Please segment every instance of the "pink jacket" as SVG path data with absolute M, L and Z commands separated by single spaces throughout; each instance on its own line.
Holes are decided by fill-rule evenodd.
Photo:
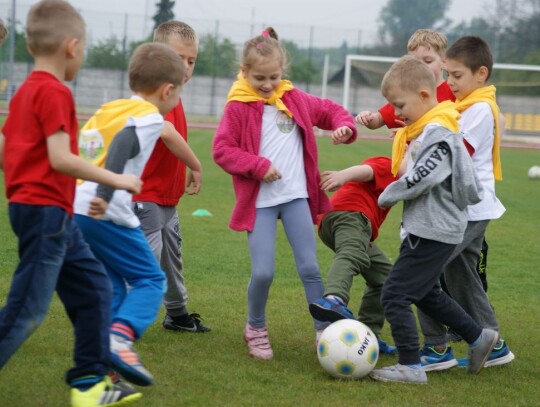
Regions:
M 235 231 L 253 231 L 256 212 L 255 204 L 261 181 L 271 164 L 269 160 L 258 155 L 261 137 L 264 101 L 246 103 L 235 101 L 227 103 L 213 141 L 213 160 L 233 177 L 233 185 L 236 196 L 236 202 L 229 225 Z M 311 215 L 315 225 L 318 214 L 331 210 L 331 205 L 327 196 L 319 187 L 320 177 L 318 166 L 317 144 L 313 126 L 326 130 L 333 130 L 342 126 L 348 126 L 354 133 L 347 143 L 353 142 L 358 137 L 353 118 L 343 107 L 331 100 L 316 97 L 297 89 L 285 93 L 282 99 L 299 127 L 303 138 L 304 163 L 306 175 L 308 198 Z

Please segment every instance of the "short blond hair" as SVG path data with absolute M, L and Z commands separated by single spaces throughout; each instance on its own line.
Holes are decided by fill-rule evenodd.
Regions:
M 3 20 L 0 17 L 0 45 L 4 42 L 8 35 L 8 31 L 6 26 Z
M 198 37 L 195 31 L 192 27 L 182 21 L 171 20 L 166 22 L 162 23 L 154 30 L 153 41 L 163 43 L 168 43 L 172 40 L 179 40 L 186 43 L 193 43 L 198 44 Z
M 84 39 L 86 35 L 86 26 L 83 18 L 71 4 L 63 0 L 42 0 L 32 6 L 28 14 L 26 26 L 27 41 L 27 45 L 32 55 L 49 55 L 55 53 L 64 41 L 73 38 Z
M 132 91 L 147 94 L 153 93 L 163 84 L 170 83 L 176 86 L 182 86 L 186 68 L 181 58 L 169 47 L 163 44 L 157 43 L 148 43 L 139 46 L 134 52 L 130 60 L 128 71 L 129 71 L 129 86 Z
M 418 29 L 409 39 L 407 46 L 408 52 L 414 52 L 418 47 L 423 46 L 430 49 L 434 50 L 442 58 L 444 58 L 446 51 L 448 43 L 447 37 L 443 34 L 439 32 L 429 29 Z
M 382 95 L 386 96 L 391 88 L 397 87 L 404 91 L 408 91 L 415 92 L 422 88 L 426 88 L 430 90 L 435 94 L 436 90 L 436 85 L 434 76 L 432 72 L 426 64 L 414 57 L 406 54 L 393 64 L 384 76 L 381 85 Z

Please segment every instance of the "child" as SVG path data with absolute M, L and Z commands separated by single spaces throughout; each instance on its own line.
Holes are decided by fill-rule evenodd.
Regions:
M 75 329 L 74 366 L 66 373 L 66 380 L 71 388 L 71 406 L 127 404 L 142 397 L 140 393 L 113 385 L 106 375 L 110 369 L 109 334 L 111 295 L 110 281 L 102 265 L 90 251 L 73 219 L 73 206 L 76 178 L 86 179 L 133 192 L 140 191 L 141 182 L 135 175 L 122 175 L 94 166 L 77 156 L 76 148 L 78 127 L 73 97 L 68 87 L 61 81 L 72 81 L 84 59 L 85 23 L 81 16 L 69 3 L 59 0 L 43 0 L 33 5 L 28 14 L 26 26 L 28 49 L 35 62 L 34 68 L 10 101 L 10 112 L 0 135 L 0 164 L 5 174 L 5 185 L 11 225 L 18 238 L 20 262 L 15 272 L 6 304 L 0 311 L 0 369 L 42 322 L 45 317 L 55 289 Z M 94 216 L 99 217 L 102 213 L 95 211 Z
M 143 186 L 141 193 L 133 197 L 133 208 L 141 223 L 141 227 L 152 249 L 167 277 L 167 289 L 163 301 L 166 311 L 163 327 L 168 330 L 190 332 L 207 332 L 211 330 L 201 322 L 200 315 L 196 313 L 188 313 L 187 306 L 188 297 L 182 272 L 183 268 L 181 254 L 182 240 L 176 207 L 187 186 L 192 185 L 192 189 L 187 191 L 188 195 L 198 194 L 201 183 L 201 164 L 187 144 L 187 125 L 181 99 L 176 106 L 165 116 L 165 120 L 172 123 L 178 133 L 176 138 L 185 145 L 184 149 L 189 153 L 187 160 L 176 154 L 164 140 L 158 140 L 142 174 Z M 194 30 L 187 24 L 177 21 L 168 21 L 158 26 L 154 32 L 154 41 L 168 45 L 181 57 L 186 67 L 184 84 L 191 78 L 198 53 L 198 39 Z M 186 163 L 191 169 L 186 182 Z
M 489 46 L 479 37 L 466 36 L 459 39 L 450 47 L 447 53 L 448 84 L 457 97 L 456 107 L 461 113 L 459 124 L 465 141 L 471 153 L 473 165 L 484 189 L 484 196 L 480 203 L 468 207 L 468 221 L 463 240 L 456 248 L 444 269 L 444 280 L 449 293 L 480 326 L 498 331 L 499 327 L 495 314 L 476 269 L 484 238 L 486 228 L 490 220 L 500 218 L 506 210 L 495 195 L 495 181 L 502 178 L 499 153 L 500 134 L 499 111 L 495 97 L 495 87 L 486 84 L 492 72 L 493 60 Z M 422 349 L 424 370 L 441 370 L 457 365 L 465 366 L 468 361 L 464 358 L 456 362 L 450 347 L 446 347 L 446 328 L 419 314 L 419 319 L 424 333 L 426 344 Z M 510 363 L 514 358 L 505 341 L 501 338 L 487 359 L 486 367 Z
M 250 355 L 258 359 L 272 359 L 273 355 L 266 324 L 265 309 L 274 273 L 274 250 L 277 218 L 281 219 L 294 254 L 298 273 L 303 283 L 307 302 L 311 303 L 323 295 L 323 287 L 316 255 L 316 244 L 313 226 L 318 214 L 330 210 L 331 206 L 325 193 L 319 188 L 320 176 L 318 169 L 317 147 L 313 126 L 325 129 L 336 129 L 330 134 L 334 144 L 353 141 L 356 137 L 354 122 L 346 110 L 332 101 L 315 97 L 294 88 L 291 82 L 282 79 L 286 63 L 285 53 L 273 28 L 267 28 L 264 32 L 245 43 L 238 80 L 233 84 L 213 142 L 213 157 L 216 163 L 232 176 L 237 201 L 229 225 L 234 230 L 247 231 L 252 263 L 250 282 L 248 288 L 248 319 L 244 333 Z M 320 331 L 328 324 L 315 320 L 315 328 Z
M 75 205 L 76 220 L 92 250 L 105 267 L 112 281 L 113 291 L 111 338 L 111 357 L 113 367 L 125 378 L 135 384 L 145 386 L 153 383 L 153 377 L 140 362 L 133 348 L 133 342 L 142 337 L 147 328 L 157 316 L 165 288 L 165 277 L 140 227 L 140 223 L 131 206 L 132 195 L 121 191 L 113 192 L 110 188 L 90 182 L 84 182 L 77 186 Z M 129 83 L 134 96 L 130 99 L 121 99 L 104 104 L 82 129 L 79 144 L 81 155 L 99 165 L 120 173 L 129 173 L 140 175 L 159 137 L 169 140 L 178 135 L 170 124 L 164 126 L 163 116 L 177 105 L 185 74 L 184 65 L 180 57 L 170 48 L 162 44 L 153 43 L 139 46 L 131 58 L 129 66 Z M 101 220 L 96 220 L 86 215 L 109 201 L 107 211 Z
M 397 61 L 384 76 L 381 87 L 383 95 L 394 107 L 407 126 L 399 130 L 394 139 L 392 157 L 393 172 L 396 173 L 403 156 L 406 141 L 419 140 L 420 144 L 416 152 L 414 164 L 403 176 L 386 188 L 379 198 L 379 206 L 389 207 L 403 200 L 403 227 L 408 232 L 401 245 L 399 256 L 384 284 L 381 298 L 386 318 L 389 322 L 398 353 L 398 364 L 374 370 L 369 374 L 374 380 L 422 384 L 427 383 L 426 373 L 421 368 L 416 320 L 411 308 L 412 303 L 426 314 L 452 328 L 469 343 L 468 368 L 469 373 L 479 373 L 498 338 L 498 333 L 490 329 L 483 329 L 447 294 L 439 288 L 438 283 L 445 262 L 462 239 L 467 223 L 467 206 L 479 202 L 482 188 L 475 174 L 470 157 L 457 130 L 459 114 L 449 101 L 438 103 L 434 78 L 428 67 L 413 56 L 405 56 Z
M 327 171 L 322 173 L 321 188 L 326 191 L 335 191 L 330 200 L 334 210 L 323 215 L 319 223 L 319 236 L 326 246 L 334 251 L 335 255 L 327 277 L 324 296 L 308 306 L 312 315 L 316 320 L 333 322 L 345 318 L 354 318 L 352 313 L 347 307 L 350 297 L 350 291 L 354 276 L 361 275 L 367 283 L 359 311 L 358 319 L 369 327 L 378 338 L 380 353 L 393 354 L 397 350 L 379 338 L 384 322 L 384 315 L 380 299 L 383 284 L 390 271 L 392 264 L 386 255 L 378 248 L 374 242 L 378 235 L 379 228 L 390 210 L 378 207 L 378 197 L 387 185 L 397 179 L 391 172 L 391 158 L 382 156 L 368 158 L 362 164 L 339 171 Z
M 428 29 L 419 29 L 410 37 L 407 46 L 408 54 L 414 56 L 424 63 L 430 68 L 434 75 L 437 88 L 437 100 L 440 102 L 447 100 L 455 101 L 455 97 L 451 91 L 443 76 L 443 65 L 447 43 L 447 39 L 444 34 Z M 358 114 L 355 119 L 358 124 L 365 126 L 370 129 L 377 129 L 385 125 L 390 129 L 402 127 L 404 124 L 403 119 L 396 115 L 392 105 L 389 103 L 382 107 L 375 113 L 368 111 L 363 111 Z

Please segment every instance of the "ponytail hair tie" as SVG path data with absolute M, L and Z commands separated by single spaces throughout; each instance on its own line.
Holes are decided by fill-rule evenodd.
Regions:
M 263 30 L 265 31 L 262 31 L 261 35 L 264 37 L 269 37 L 270 35 L 270 34 L 267 30 Z

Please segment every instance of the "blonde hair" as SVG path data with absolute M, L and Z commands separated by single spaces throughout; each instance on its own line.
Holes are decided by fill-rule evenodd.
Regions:
M 157 43 L 148 43 L 139 46 L 134 52 L 130 60 L 128 69 L 129 73 L 129 86 L 132 91 L 147 94 L 153 93 L 156 90 L 163 84 L 170 83 L 176 86 L 182 86 L 185 73 L 185 66 L 179 56 L 169 47 L 163 44 Z
M 0 17 L 0 45 L 2 44 L 7 37 L 8 35 L 8 31 L 6 26 L 3 20 Z
M 381 85 L 382 94 L 386 96 L 388 92 L 391 88 L 397 87 L 404 91 L 415 92 L 424 87 L 426 87 L 434 93 L 436 92 L 436 87 L 434 75 L 427 65 L 411 55 L 405 55 L 393 64 L 384 76 Z
M 86 25 L 82 17 L 74 7 L 66 1 L 62 0 L 42 0 L 32 6 L 28 14 L 26 26 L 27 41 L 27 45 L 30 51 L 34 55 L 49 55 L 55 53 L 65 41 L 74 38 L 81 39 L 85 38 Z
M 282 69 L 286 71 L 287 64 L 287 57 L 285 49 L 280 44 L 276 31 L 271 27 L 267 27 L 261 34 L 245 42 L 240 63 L 242 69 L 249 70 L 257 61 L 260 57 L 267 57 L 272 55 L 276 55 L 280 62 Z
M 408 52 L 412 52 L 421 46 L 434 50 L 442 58 L 444 58 L 446 50 L 448 43 L 447 37 L 443 34 L 439 32 L 428 29 L 418 29 L 409 39 L 407 46 Z
M 179 40 L 188 43 L 194 43 L 198 44 L 198 37 L 195 31 L 192 27 L 185 23 L 179 21 L 172 20 L 162 23 L 154 30 L 153 39 L 154 42 L 167 43 L 172 40 Z

